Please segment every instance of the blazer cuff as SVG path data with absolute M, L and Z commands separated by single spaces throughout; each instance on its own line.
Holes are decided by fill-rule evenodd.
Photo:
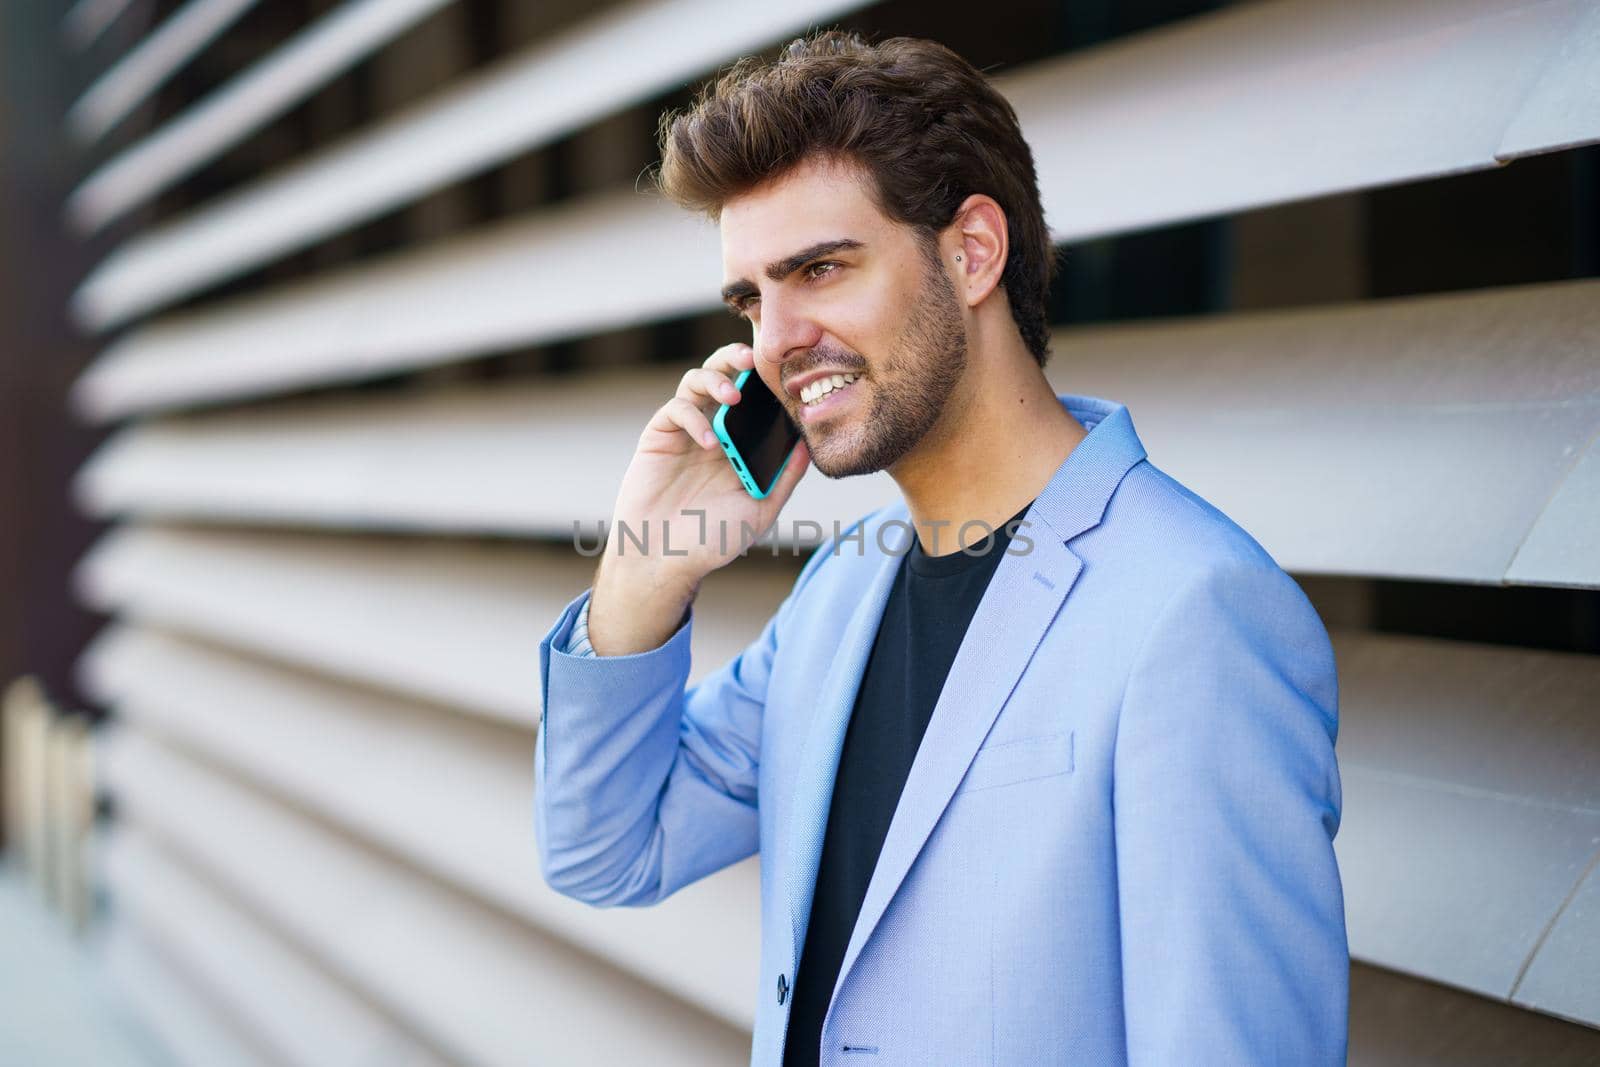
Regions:
M 570 655 L 589 658 L 603 658 L 594 649 L 589 639 L 588 631 L 589 609 L 591 600 L 586 594 L 582 605 L 574 622 L 567 641 L 561 650 Z M 680 630 L 689 621 L 691 610 L 687 607 L 676 629 Z

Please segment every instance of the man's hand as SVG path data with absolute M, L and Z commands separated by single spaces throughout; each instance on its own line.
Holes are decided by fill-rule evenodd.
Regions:
M 702 365 L 685 373 L 674 396 L 656 411 L 642 433 L 619 490 L 608 539 L 595 580 L 589 615 L 589 639 L 597 654 L 610 657 L 656 649 L 676 631 L 704 576 L 733 560 L 746 545 L 745 527 L 758 536 L 772 525 L 810 463 L 806 444 L 800 441 L 772 492 L 758 501 L 746 492 L 715 437 L 710 420 L 722 403 L 736 404 L 740 396 L 731 379 L 754 365 L 755 353 L 747 344 L 730 344 L 714 352 Z M 624 524 L 634 537 L 621 536 Z

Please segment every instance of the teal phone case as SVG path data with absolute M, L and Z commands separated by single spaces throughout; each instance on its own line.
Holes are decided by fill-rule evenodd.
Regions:
M 747 465 L 726 430 L 725 418 L 732 405 L 723 403 L 712 421 L 713 429 L 724 451 L 747 492 L 755 499 L 763 499 L 770 493 L 780 479 L 794 450 L 793 446 L 776 471 L 770 484 L 764 487 L 758 486 Z M 752 368 L 741 372 L 734 382 L 742 395 L 745 382 L 756 371 Z

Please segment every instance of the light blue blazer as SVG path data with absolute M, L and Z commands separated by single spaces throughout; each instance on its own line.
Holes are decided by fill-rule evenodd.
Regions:
M 860 1067 L 952 1065 L 1328 1065 L 1345 1063 L 1349 967 L 1341 887 L 1332 843 L 1340 819 L 1335 664 L 1324 626 L 1296 583 L 1239 526 L 1149 463 L 1124 406 L 1085 396 L 1058 398 L 1090 431 L 1038 496 L 978 606 L 922 740 L 858 917 L 823 1026 L 822 1063 Z M 544 875 L 555 889 L 598 905 L 646 905 L 759 849 L 761 856 L 761 978 L 751 1064 L 779 1067 L 842 738 L 910 528 L 904 502 L 881 508 L 811 556 L 779 610 L 741 655 L 688 689 L 692 617 L 657 650 L 615 658 L 572 655 L 567 642 L 589 590 L 570 603 L 540 646 L 544 712 L 535 752 L 537 845 Z

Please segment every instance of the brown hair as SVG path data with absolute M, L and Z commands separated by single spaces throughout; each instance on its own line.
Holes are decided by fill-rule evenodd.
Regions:
M 976 192 L 993 197 L 1007 218 L 1009 254 L 1000 280 L 1021 337 L 1041 367 L 1048 358 L 1049 329 L 1045 303 L 1057 264 L 1041 206 L 1033 158 L 1010 103 L 967 61 L 937 42 L 899 36 L 871 46 L 855 33 L 826 31 L 792 41 L 775 61 L 746 56 L 702 88 L 687 111 L 663 113 L 658 130 L 662 159 L 656 181 L 668 200 L 717 220 L 723 204 L 815 155 L 853 160 L 873 176 L 878 207 L 890 218 L 916 228 L 926 243 L 951 222 L 963 200 Z

